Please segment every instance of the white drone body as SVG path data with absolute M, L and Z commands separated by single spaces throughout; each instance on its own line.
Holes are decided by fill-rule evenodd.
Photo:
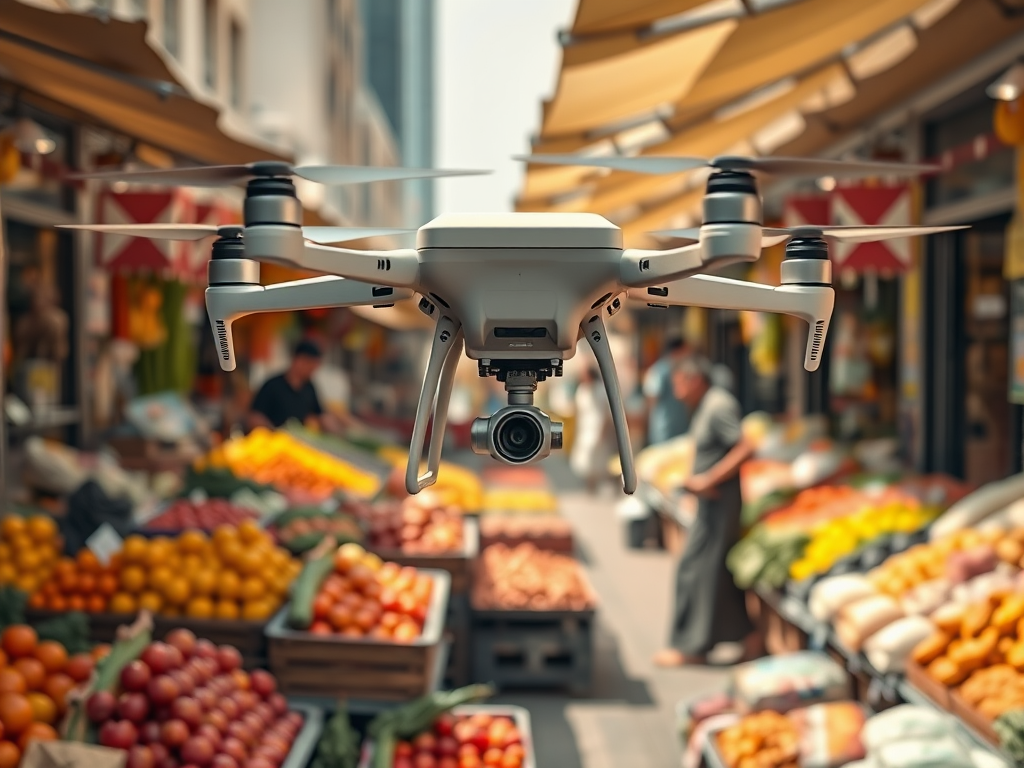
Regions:
M 119 178 L 186 183 L 248 180 L 243 227 L 83 226 L 79 228 L 151 237 L 198 239 L 216 234 L 205 300 L 223 368 L 231 371 L 236 365 L 231 327 L 236 319 L 257 312 L 357 306 L 387 306 L 419 296 L 419 308 L 436 322 L 416 414 L 406 478 L 407 490 L 414 494 L 436 481 L 455 370 L 463 352 L 478 364 L 480 376 L 493 376 L 505 384 L 509 405 L 473 423 L 473 449 L 511 465 L 533 464 L 562 446 L 561 427 L 533 404 L 538 383 L 561 375 L 563 361 L 572 358 L 582 335 L 595 355 L 611 407 L 626 494 L 634 493 L 637 483 L 621 391 L 604 321 L 622 309 L 626 297 L 655 306 L 673 305 L 787 313 L 810 324 L 804 366 L 813 372 L 819 366 L 834 302 L 826 239 L 868 240 L 928 233 L 950 228 L 813 228 L 777 231 L 763 227 L 760 198 L 750 170 L 758 170 L 749 159 L 720 158 L 709 181 L 700 229 L 662 233 L 694 243 L 666 250 L 623 249 L 621 229 L 599 215 L 583 213 L 443 214 L 418 229 L 416 247 L 383 251 L 352 250 L 326 245 L 396 230 L 303 228 L 301 208 L 289 175 L 301 175 L 330 183 L 345 183 L 341 170 L 365 182 L 376 172 L 398 179 L 396 169 L 294 169 L 279 163 L 115 175 Z M 779 287 L 702 275 L 727 264 L 756 261 L 763 246 L 790 240 Z M 258 268 L 261 260 L 320 272 L 326 276 L 263 287 Z M 532 161 L 603 165 L 608 159 L 540 157 Z M 896 166 L 862 163 L 842 166 L 862 173 Z M 425 473 L 420 475 L 426 431 L 433 419 Z M 416 171 L 416 175 L 453 175 L 458 172 Z

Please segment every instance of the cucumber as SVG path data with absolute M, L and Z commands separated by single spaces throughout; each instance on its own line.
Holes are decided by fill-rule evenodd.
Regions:
M 313 624 L 313 604 L 320 587 L 334 567 L 334 547 L 329 552 L 307 562 L 293 586 L 287 621 L 289 628 L 300 630 L 307 630 Z

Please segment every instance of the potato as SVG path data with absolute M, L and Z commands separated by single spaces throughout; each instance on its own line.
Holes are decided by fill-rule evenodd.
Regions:
M 911 656 L 914 662 L 922 666 L 926 666 L 930 664 L 946 652 L 949 647 L 952 640 L 953 636 L 947 632 L 938 629 L 934 634 L 917 645 L 913 650 Z

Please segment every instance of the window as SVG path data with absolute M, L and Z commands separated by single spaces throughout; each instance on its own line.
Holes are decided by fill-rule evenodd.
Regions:
M 204 0 L 204 22 L 203 39 L 204 61 L 204 77 L 206 85 L 215 90 L 217 83 L 217 40 L 218 26 L 217 5 L 216 0 Z
M 241 108 L 243 100 L 243 85 L 242 80 L 243 58 L 243 44 L 241 27 L 236 19 L 232 19 L 230 30 L 230 104 L 237 109 Z
M 163 42 L 166 49 L 171 55 L 177 57 L 180 52 L 180 13 L 179 0 L 164 0 L 163 13 Z

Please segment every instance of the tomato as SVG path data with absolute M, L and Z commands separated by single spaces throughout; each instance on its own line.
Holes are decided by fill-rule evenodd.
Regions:
M 334 606 L 334 598 L 329 594 L 322 592 L 315 597 L 313 606 L 314 618 L 318 620 L 326 620 L 332 607 Z
M 10 659 L 16 659 L 31 656 L 35 650 L 38 642 L 37 634 L 33 628 L 25 625 L 13 625 L 4 630 L 0 638 L 0 646 Z
M 21 759 L 21 752 L 16 745 L 9 741 L 0 741 L 0 768 L 17 768 Z

